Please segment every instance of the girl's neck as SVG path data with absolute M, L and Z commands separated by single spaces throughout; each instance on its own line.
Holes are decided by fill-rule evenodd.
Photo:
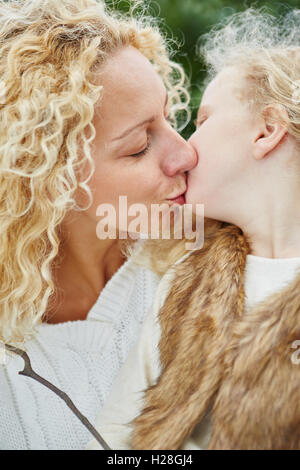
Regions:
M 252 218 L 250 223 L 244 225 L 239 225 L 247 238 L 250 246 L 250 254 L 257 256 L 268 258 L 289 258 L 300 257 L 300 210 L 295 211 L 291 216 L 291 209 L 288 211 L 288 205 L 286 211 L 282 206 L 282 210 L 278 209 L 272 211 L 262 210 L 257 216 Z

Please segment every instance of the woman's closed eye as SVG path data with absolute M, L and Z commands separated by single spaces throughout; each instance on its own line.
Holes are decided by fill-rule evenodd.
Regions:
M 145 148 L 139 152 L 129 155 L 131 157 L 136 158 L 141 157 L 147 154 L 151 147 L 150 136 L 148 136 L 147 140 L 147 144 Z M 172 124 L 172 120 L 170 116 L 169 116 L 167 112 L 165 112 L 164 118 L 171 126 Z
M 147 144 L 145 148 L 141 151 L 137 153 L 129 155 L 130 157 L 134 157 L 135 158 L 140 157 L 146 155 L 146 154 L 149 150 L 151 146 L 150 139 L 148 136 L 147 143 Z

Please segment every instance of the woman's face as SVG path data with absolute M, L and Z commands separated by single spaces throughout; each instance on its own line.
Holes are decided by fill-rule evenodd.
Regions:
M 93 156 L 96 166 L 94 174 L 89 183 L 95 201 L 86 214 L 96 221 L 96 209 L 101 204 L 112 204 L 118 215 L 119 196 L 126 196 L 128 206 L 141 202 L 150 211 L 151 204 L 159 204 L 166 203 L 170 206 L 174 204 L 173 199 L 187 192 L 186 172 L 194 167 L 197 162 L 196 151 L 169 125 L 167 113 L 167 92 L 162 80 L 151 64 L 139 51 L 132 47 L 124 47 L 114 54 L 101 72 L 99 82 L 103 87 L 103 96 L 97 105 L 93 123 L 96 130 L 96 137 L 93 143 Z M 183 205 L 184 199 L 179 201 Z
M 190 204 L 204 204 L 205 216 L 219 220 L 230 222 L 240 198 L 243 193 L 251 190 L 251 171 L 253 174 L 253 163 L 252 152 L 256 134 L 255 120 L 246 101 L 242 99 L 243 89 L 246 90 L 246 79 L 241 77 L 241 73 L 234 67 L 229 67 L 221 72 L 209 85 L 204 94 L 198 113 L 197 128 L 189 141 L 198 154 L 198 164 L 188 175 L 188 190 L 186 194 L 186 202 Z

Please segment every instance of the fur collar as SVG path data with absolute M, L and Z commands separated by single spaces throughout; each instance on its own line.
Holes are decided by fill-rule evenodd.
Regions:
M 208 408 L 212 405 L 213 429 L 208 449 L 300 449 L 300 366 L 292 363 L 292 342 L 300 338 L 300 275 L 282 291 L 268 298 L 245 315 L 244 310 L 244 272 L 249 246 L 240 229 L 224 223 L 217 233 L 209 235 L 202 250 L 191 253 L 189 257 L 175 267 L 176 277 L 159 317 L 162 332 L 159 346 L 161 355 L 162 373 L 156 385 L 149 388 L 145 394 L 145 406 L 141 415 L 133 421 L 133 449 L 179 449 L 185 439 L 189 436 Z

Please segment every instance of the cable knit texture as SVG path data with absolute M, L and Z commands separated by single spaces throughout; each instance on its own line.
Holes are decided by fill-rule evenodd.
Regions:
M 150 307 L 160 279 L 157 275 L 146 269 L 139 267 L 129 260 L 119 270 L 107 284 L 89 313 L 86 321 L 77 321 L 58 324 L 42 324 L 35 339 L 27 342 L 26 348 L 34 370 L 43 377 L 68 394 L 78 408 L 93 424 L 109 393 L 113 381 L 139 335 L 139 331 L 146 313 Z M 92 436 L 83 425 L 60 398 L 51 391 L 28 377 L 17 375 L 25 364 L 19 356 L 10 355 L 6 364 L 0 366 L 0 450 L 12 449 L 77 450 L 84 449 Z

